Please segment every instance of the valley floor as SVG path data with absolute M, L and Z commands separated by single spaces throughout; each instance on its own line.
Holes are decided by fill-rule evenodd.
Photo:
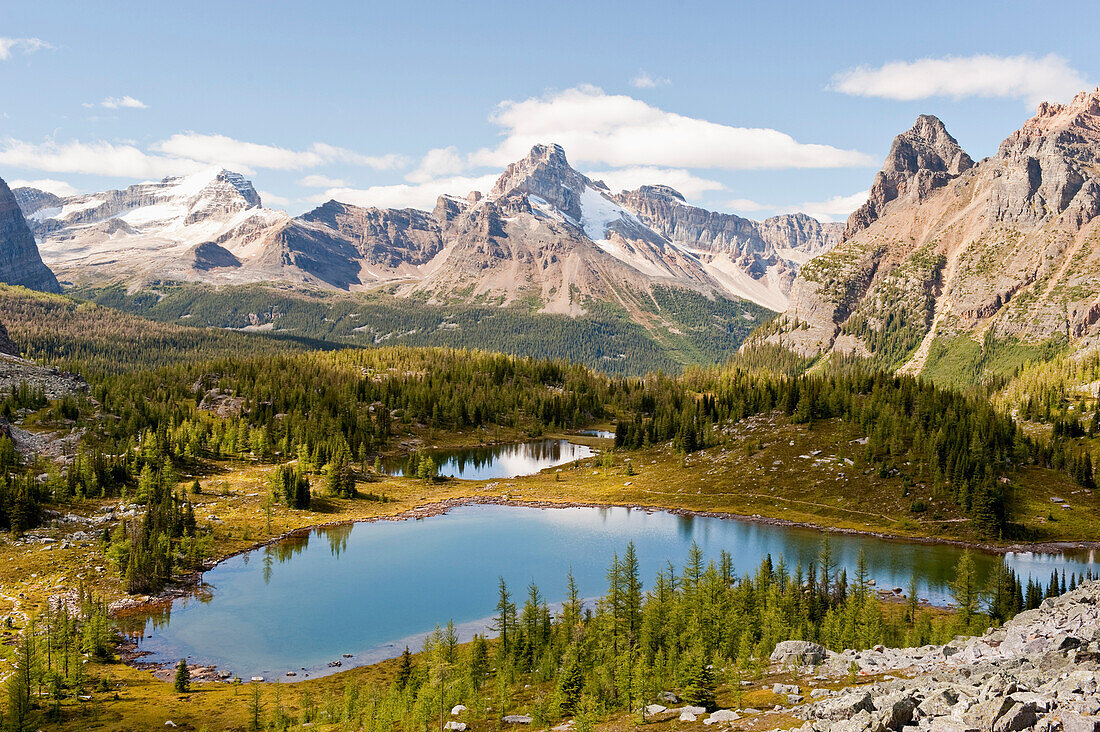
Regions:
M 387 500 L 315 498 L 309 511 L 263 506 L 272 466 L 249 462 L 218 463 L 201 476 L 202 494 L 192 496 L 198 521 L 213 526 L 214 556 L 221 558 L 253 548 L 291 532 L 325 524 L 429 514 L 463 502 L 618 505 L 737 515 L 763 521 L 795 522 L 833 530 L 867 532 L 907 539 L 982 543 L 955 506 L 926 495 L 927 510 L 914 514 L 911 510 L 918 488 L 905 489 L 895 477 L 882 477 L 862 462 L 860 445 L 846 424 L 820 421 L 811 428 L 792 424 L 775 415 L 743 420 L 715 447 L 686 456 L 675 455 L 669 446 L 595 457 L 533 476 L 497 481 L 418 480 L 383 476 L 359 485 L 360 493 L 373 493 Z M 3 631 L 6 657 L 0 664 L 0 677 L 10 672 L 11 648 L 27 618 L 42 610 L 50 597 L 70 591 L 81 581 L 122 610 L 136 601 L 126 599 L 117 571 L 102 553 L 98 540 L 106 512 L 120 513 L 117 502 L 85 501 L 22 539 L 0 542 L 0 616 L 11 616 L 14 627 Z M 66 703 L 66 727 L 112 729 L 161 728 L 167 718 L 194 729 L 242 728 L 251 692 L 232 684 L 197 684 L 193 693 L 179 696 L 150 672 L 121 664 L 90 664 L 90 675 L 108 680 L 89 699 Z M 1100 497 L 1089 495 L 1068 481 L 1052 482 L 1052 471 L 1024 471 L 1013 484 L 1025 509 L 1012 518 L 1038 542 L 1100 542 Z M 305 693 L 316 699 L 340 695 L 347 681 L 381 682 L 394 674 L 394 661 L 291 685 L 264 686 L 265 703 L 294 707 Z M 488 441 L 501 435 L 452 435 L 447 442 Z M 594 446 L 606 447 L 610 442 L 592 439 Z M 425 447 L 443 444 L 428 437 Z

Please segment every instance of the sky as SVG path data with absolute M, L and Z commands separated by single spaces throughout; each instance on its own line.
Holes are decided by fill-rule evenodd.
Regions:
M 100 191 L 220 165 L 251 178 L 266 205 L 300 214 L 331 198 L 360 205 L 431 208 L 438 194 L 488 190 L 501 169 L 540 142 L 562 144 L 573 166 L 617 190 L 658 182 L 674 186 L 693 204 L 755 218 L 799 210 L 826 220 L 842 220 L 860 204 L 893 139 L 923 113 L 936 114 L 975 160 L 991 154 L 1045 100 L 1063 102 L 1100 83 L 1100 55 L 1095 48 L 1100 6 L 1097 2 L 925 2 L 918 5 L 875 2 L 551 2 L 254 2 L 127 3 L 42 1 L 0 3 L 0 176 L 11 185 L 33 185 L 61 194 Z

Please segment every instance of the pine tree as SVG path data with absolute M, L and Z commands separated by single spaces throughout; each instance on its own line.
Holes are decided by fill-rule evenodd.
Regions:
M 561 670 L 558 676 L 558 687 L 561 697 L 561 713 L 567 716 L 575 714 L 579 704 L 584 685 L 583 671 L 579 662 L 576 648 L 571 648 L 567 653 Z
M 16 654 L 14 669 L 7 683 L 8 699 L 7 728 L 15 732 L 23 732 L 31 727 L 31 713 L 32 709 L 31 696 L 34 683 L 36 666 L 38 662 L 35 638 L 35 626 L 33 622 L 25 627 Z
M 509 630 L 515 625 L 515 605 L 511 601 L 509 591 L 502 575 L 499 579 L 497 613 L 493 628 L 499 635 L 498 649 L 500 658 L 507 657 L 512 650 Z
M 190 672 L 186 660 L 181 658 L 176 668 L 176 672 L 174 682 L 174 688 L 177 693 L 187 693 L 190 689 Z
M 476 633 L 473 638 L 470 650 L 469 671 L 470 677 L 474 684 L 475 688 L 479 688 L 489 669 L 488 644 L 484 636 Z
M 400 662 L 396 676 L 395 681 L 399 689 L 406 689 L 412 677 L 414 668 L 409 647 L 406 646 L 400 658 Z
M 964 632 L 968 629 L 971 622 L 978 609 L 980 598 L 976 573 L 972 555 L 968 548 L 962 554 L 955 568 L 955 578 L 949 583 L 956 607 L 956 611 L 959 622 Z
M 701 651 L 696 651 L 689 674 L 688 681 L 683 694 L 684 700 L 692 705 L 704 707 L 708 712 L 716 708 L 716 681 L 713 667 L 709 664 Z

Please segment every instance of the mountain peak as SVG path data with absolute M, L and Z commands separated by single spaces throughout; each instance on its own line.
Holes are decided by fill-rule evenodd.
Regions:
M 1024 128 L 1040 129 L 1046 131 L 1058 128 L 1071 127 L 1096 128 L 1089 124 L 1090 120 L 1100 117 L 1100 86 L 1090 91 L 1083 91 L 1077 94 L 1070 103 L 1066 104 L 1047 102 L 1041 102 L 1038 107 L 1036 115 L 1026 122 Z
M 678 200 L 679 202 L 686 203 L 685 197 L 678 191 L 670 186 L 662 184 L 656 184 L 652 185 L 644 185 L 635 190 L 633 193 L 643 196 L 657 197 L 661 198 Z
M 580 199 L 585 189 L 593 185 L 590 180 L 569 165 L 563 148 L 556 144 L 536 144 L 525 158 L 509 165 L 498 179 L 491 192 L 490 197 L 504 197 L 520 193 L 536 196 L 546 201 L 576 222 L 581 221 L 582 213 Z
M 974 166 L 974 162 L 950 134 L 941 120 L 933 115 L 921 114 L 909 130 L 895 137 L 882 169 L 877 173 L 867 202 L 850 216 L 843 237 L 848 239 L 881 217 L 887 204 L 902 197 L 916 201 L 923 200 L 929 192 L 944 185 Z
M 246 208 L 261 206 L 260 198 L 252 183 L 243 175 L 223 168 L 211 167 L 185 176 L 164 178 L 164 195 L 186 199 L 215 198 L 228 196 L 243 199 Z

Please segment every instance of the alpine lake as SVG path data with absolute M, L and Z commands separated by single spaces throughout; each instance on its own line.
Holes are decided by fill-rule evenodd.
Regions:
M 453 619 L 462 641 L 487 631 L 496 602 L 499 578 L 505 578 L 514 596 L 523 597 L 529 583 L 536 583 L 550 603 L 565 599 L 567 573 L 572 572 L 583 597 L 596 598 L 605 590 L 607 565 L 633 541 L 645 584 L 670 562 L 682 567 L 694 542 L 715 562 L 723 549 L 731 554 L 737 574 L 754 573 L 766 555 L 792 569 L 815 562 L 824 534 L 819 530 L 747 520 L 622 507 L 537 508 L 499 505 L 466 505 L 426 518 L 374 521 L 319 528 L 225 560 L 206 573 L 195 591 L 155 610 L 120 619 L 148 662 L 171 664 L 184 657 L 246 679 L 260 677 L 268 681 L 300 680 L 398 656 L 407 645 L 415 651 L 435 626 Z M 936 605 L 949 603 L 948 583 L 963 549 L 953 545 L 894 541 L 868 535 L 828 534 L 838 566 L 853 576 L 861 549 L 877 589 L 906 588 L 915 575 L 920 597 Z M 563 439 L 539 439 L 523 443 L 431 452 L 441 477 L 486 481 L 527 475 L 593 456 L 593 448 Z M 1006 559 L 1025 581 L 1030 576 L 1046 582 L 1053 570 L 1081 573 L 1100 570 L 1100 558 L 1089 552 L 1053 554 L 1010 553 Z M 975 562 L 984 575 L 1000 558 L 995 554 L 976 553 Z M 386 473 L 400 475 L 408 462 L 394 459 L 383 464 Z M 600 431 L 587 436 L 607 439 L 614 434 Z

